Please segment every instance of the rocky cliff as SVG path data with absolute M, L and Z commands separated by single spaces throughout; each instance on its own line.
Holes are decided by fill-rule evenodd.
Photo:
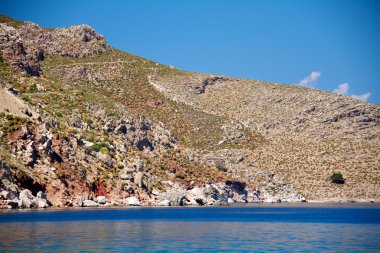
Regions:
M 332 198 L 351 198 L 380 199 L 379 160 L 380 107 L 335 94 L 298 87 L 211 75 L 189 73 L 123 52 L 110 47 L 103 37 L 86 25 L 48 30 L 30 22 L 21 22 L 1 15 L 0 32 L 1 72 L 0 131 L 0 206 L 4 208 L 19 208 L 57 206 L 160 205 L 205 205 L 259 202 L 288 202 Z M 344 184 L 333 184 L 329 178 L 334 171 L 341 171 L 344 177 Z

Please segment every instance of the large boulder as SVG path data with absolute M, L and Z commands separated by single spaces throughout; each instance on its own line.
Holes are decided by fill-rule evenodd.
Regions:
M 79 207 L 83 207 L 84 201 L 85 200 L 83 196 L 79 196 L 77 199 L 77 203 Z
M 45 199 L 39 199 L 37 200 L 38 204 L 38 208 L 48 208 L 50 206 L 47 200 Z
M 113 168 L 114 164 L 113 166 L 113 161 L 112 157 L 108 154 L 102 153 L 103 152 L 98 152 L 97 151 L 96 156 L 99 160 L 105 164 L 110 168 Z
M 96 200 L 98 203 L 103 205 L 107 203 L 107 198 L 104 196 L 97 196 Z
M 203 192 L 203 188 L 196 187 L 188 191 L 187 192 L 182 200 L 182 204 L 185 205 L 202 205 L 206 204 L 207 201 L 205 196 Z
M 158 206 L 171 206 L 171 201 L 166 199 L 164 200 L 163 200 L 157 203 Z
M 38 201 L 35 201 L 35 199 L 31 191 L 27 189 L 25 189 L 21 191 L 19 195 L 19 207 L 22 208 L 26 208 L 37 207 L 38 205 Z
M 129 197 L 125 199 L 125 204 L 131 206 L 140 206 L 141 204 L 139 200 L 135 197 Z
M 99 205 L 98 203 L 92 200 L 84 200 L 83 203 L 83 207 L 98 207 Z
M 50 206 L 45 193 L 41 191 L 39 191 L 36 196 L 35 200 L 37 200 L 38 206 L 38 208 L 46 208 Z

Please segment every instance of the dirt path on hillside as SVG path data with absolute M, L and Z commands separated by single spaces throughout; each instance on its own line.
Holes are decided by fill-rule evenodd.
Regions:
M 132 63 L 139 62 L 136 60 L 132 60 L 134 61 L 115 61 L 93 62 L 74 63 L 70 63 L 57 65 L 49 67 L 44 67 L 48 69 L 51 68 L 61 67 L 72 66 L 93 65 L 98 65 L 109 64 L 122 63 L 126 63 L 130 64 Z

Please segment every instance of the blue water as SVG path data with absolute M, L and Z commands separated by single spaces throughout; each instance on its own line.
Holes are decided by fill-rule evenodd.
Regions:
M 0 212 L 0 252 L 266 252 L 270 251 L 291 252 L 380 252 L 380 205 L 368 206 L 313 206 L 306 204 L 299 206 L 274 205 L 270 206 L 216 207 L 181 207 L 159 208 L 97 209 L 65 209 L 6 211 Z

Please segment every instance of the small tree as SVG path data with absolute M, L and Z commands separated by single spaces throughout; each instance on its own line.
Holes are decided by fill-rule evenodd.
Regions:
M 332 183 L 339 184 L 344 184 L 345 181 L 343 177 L 341 172 L 334 172 L 331 176 L 330 178 L 332 182 Z

